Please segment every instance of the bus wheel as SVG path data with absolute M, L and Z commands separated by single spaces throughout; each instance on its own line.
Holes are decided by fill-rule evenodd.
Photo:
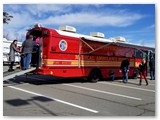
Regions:
M 88 79 L 89 81 L 94 83 L 100 80 L 101 79 L 102 79 L 101 71 L 99 69 L 96 69 L 92 70 L 92 71 L 89 76 Z

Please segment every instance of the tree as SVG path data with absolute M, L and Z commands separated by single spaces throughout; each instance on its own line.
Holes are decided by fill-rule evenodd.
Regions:
M 12 20 L 10 19 L 14 17 L 10 15 L 6 12 L 3 12 L 3 24 L 8 24 L 8 21 Z

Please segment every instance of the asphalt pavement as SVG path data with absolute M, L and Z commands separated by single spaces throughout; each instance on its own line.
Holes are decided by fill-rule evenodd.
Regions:
M 155 80 L 149 80 L 149 85 L 146 87 L 144 79 L 141 87 L 138 85 L 139 81 L 138 79 L 129 79 L 129 82 L 125 84 L 120 79 L 113 82 L 104 80 L 96 83 L 91 83 L 85 80 L 75 78 L 69 79 L 59 79 L 49 76 L 29 75 L 27 79 L 26 79 L 25 75 L 21 75 L 7 81 L 4 81 L 3 88 L 3 115 L 6 116 L 152 116 L 152 117 L 156 115 L 155 108 L 155 96 L 156 98 Z

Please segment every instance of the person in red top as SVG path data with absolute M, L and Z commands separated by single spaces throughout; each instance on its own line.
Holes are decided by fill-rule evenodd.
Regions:
M 142 76 L 143 76 L 146 82 L 146 85 L 148 85 L 148 81 L 146 77 L 146 72 L 147 64 L 145 59 L 142 59 L 142 61 L 139 65 L 140 77 L 139 85 L 141 85 L 142 81 Z

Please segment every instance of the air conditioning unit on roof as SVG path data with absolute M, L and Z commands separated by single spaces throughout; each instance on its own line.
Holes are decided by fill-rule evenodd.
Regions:
M 59 30 L 70 32 L 76 33 L 74 32 L 76 32 L 76 28 L 73 28 L 75 27 L 64 25 L 66 26 L 61 26 L 60 25 Z
M 9 41 L 5 38 L 3 38 L 3 41 Z
M 104 38 L 106 36 L 102 33 L 98 32 L 92 32 L 91 31 L 90 36 L 95 37 Z
M 116 37 L 114 38 L 116 41 L 125 42 L 126 42 L 126 39 L 123 37 Z

